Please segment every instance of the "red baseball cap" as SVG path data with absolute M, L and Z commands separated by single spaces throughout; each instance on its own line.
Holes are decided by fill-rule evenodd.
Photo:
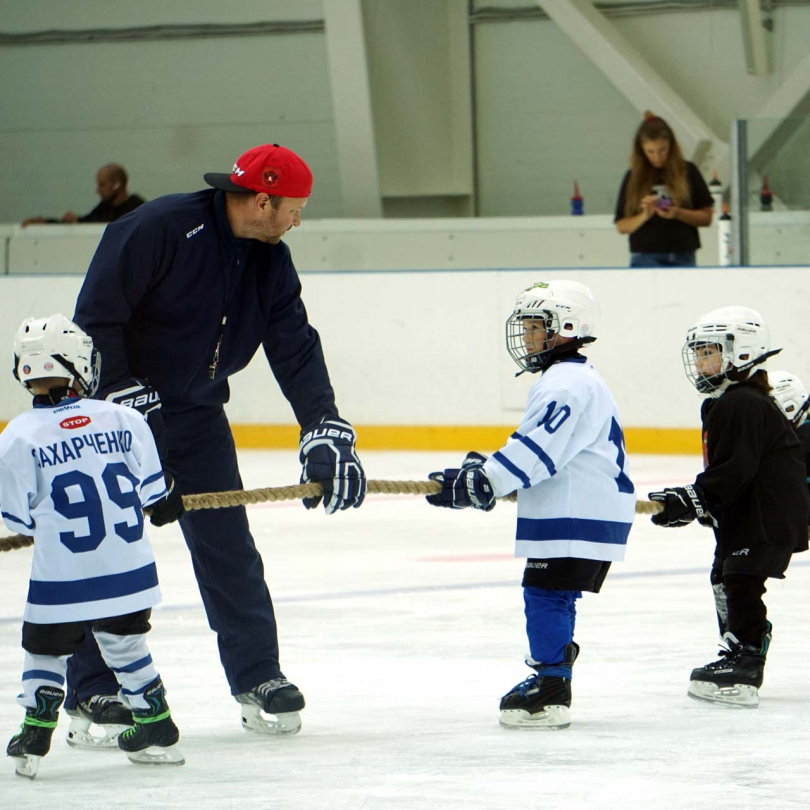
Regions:
M 207 184 L 220 190 L 234 192 L 264 192 L 270 195 L 283 197 L 304 198 L 310 196 L 313 180 L 311 171 L 307 165 L 297 154 L 286 148 L 277 144 L 266 144 L 250 149 L 237 159 L 231 174 L 219 173 L 206 173 L 203 178 Z

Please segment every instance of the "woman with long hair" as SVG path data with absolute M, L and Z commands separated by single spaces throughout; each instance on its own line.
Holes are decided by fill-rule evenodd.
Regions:
M 618 197 L 614 219 L 618 232 L 630 236 L 631 267 L 696 266 L 695 251 L 701 246 L 697 227 L 706 227 L 711 224 L 713 199 L 699 170 L 693 163 L 686 161 L 673 131 L 663 119 L 647 112 L 635 135 L 630 158 L 630 168 L 624 177 Z

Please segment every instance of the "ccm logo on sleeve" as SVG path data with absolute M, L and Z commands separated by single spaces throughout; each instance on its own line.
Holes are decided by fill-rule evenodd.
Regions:
M 60 427 L 64 429 L 74 429 L 81 428 L 91 423 L 91 419 L 87 416 L 76 416 L 67 418 L 60 422 Z

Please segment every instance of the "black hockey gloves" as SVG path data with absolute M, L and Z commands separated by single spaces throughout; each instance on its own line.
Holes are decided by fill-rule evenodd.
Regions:
M 182 500 L 182 496 L 172 477 L 168 473 L 164 471 L 167 492 L 166 496 L 153 504 L 150 508 L 151 509 L 150 520 L 152 524 L 159 527 L 178 520 L 186 511 Z
M 701 489 L 695 484 L 682 487 L 667 488 L 663 491 L 648 493 L 649 500 L 663 504 L 663 510 L 659 513 L 652 515 L 651 520 L 653 524 L 665 527 L 680 527 L 688 525 L 697 518 L 702 524 L 709 515 Z
M 103 394 L 106 401 L 135 409 L 145 417 L 154 438 L 161 460 L 166 456 L 166 447 L 165 426 L 161 410 L 162 405 L 159 394 L 156 390 L 144 380 L 133 378 L 128 381 L 113 388 L 105 390 Z
M 460 469 L 446 469 L 442 472 L 432 472 L 427 478 L 442 484 L 442 490 L 436 494 L 426 496 L 427 502 L 435 506 L 458 509 L 471 507 L 489 512 L 495 507 L 495 498 L 492 486 L 483 469 L 483 465 L 487 457 L 475 452 L 469 452 Z
M 336 511 L 361 506 L 366 493 L 367 481 L 363 468 L 355 450 L 356 434 L 351 425 L 338 417 L 330 418 L 324 417 L 316 424 L 305 428 L 301 431 L 299 460 L 303 466 L 300 483 L 318 482 L 324 487 L 323 500 L 326 514 L 332 514 Z M 320 503 L 321 497 L 303 498 L 304 507 L 312 510 Z

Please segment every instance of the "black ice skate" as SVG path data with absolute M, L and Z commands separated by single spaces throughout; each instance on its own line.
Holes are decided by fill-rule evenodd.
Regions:
M 7 755 L 15 759 L 16 774 L 31 779 L 36 777 L 41 759 L 49 752 L 52 735 L 58 721 L 58 711 L 65 697 L 64 691 L 54 687 L 40 686 L 35 693 L 37 707 L 26 709 L 26 715 L 19 734 L 12 737 L 7 747 Z
M 695 700 L 745 708 L 757 708 L 759 704 L 758 691 L 763 682 L 765 661 L 771 638 L 770 623 L 759 646 L 740 643 L 732 633 L 728 632 L 724 635 L 724 641 L 727 647 L 720 650 L 721 659 L 702 667 L 694 669 L 691 674 L 688 695 Z
M 97 695 L 79 703 L 75 709 L 65 709 L 66 713 L 72 718 L 66 741 L 70 746 L 87 750 L 119 751 L 117 739 L 120 733 L 133 726 L 132 712 L 121 703 L 117 696 Z M 95 726 L 100 733 L 92 733 L 91 726 Z
M 571 682 L 568 678 L 543 674 L 545 667 L 541 665 L 534 665 L 527 660 L 527 664 L 537 670 L 535 674 L 513 687 L 500 701 L 500 726 L 509 729 L 531 729 L 544 728 L 558 730 L 570 727 L 569 709 L 572 701 Z M 564 661 L 550 666 L 565 664 L 572 665 L 580 650 L 576 643 L 566 645 Z
M 241 704 L 242 725 L 245 730 L 266 734 L 290 735 L 299 732 L 302 724 L 299 713 L 305 706 L 304 696 L 297 687 L 285 678 L 270 679 L 247 692 L 235 696 L 236 701 Z M 274 719 L 265 716 L 272 715 Z
M 132 709 L 134 726 L 120 734 L 118 738 L 118 745 L 127 755 L 130 760 L 138 764 L 173 765 L 183 765 L 185 760 L 177 745 L 179 738 L 179 731 L 171 717 L 162 682 L 159 677 L 146 690 L 143 696 L 150 705 L 150 709 Z

